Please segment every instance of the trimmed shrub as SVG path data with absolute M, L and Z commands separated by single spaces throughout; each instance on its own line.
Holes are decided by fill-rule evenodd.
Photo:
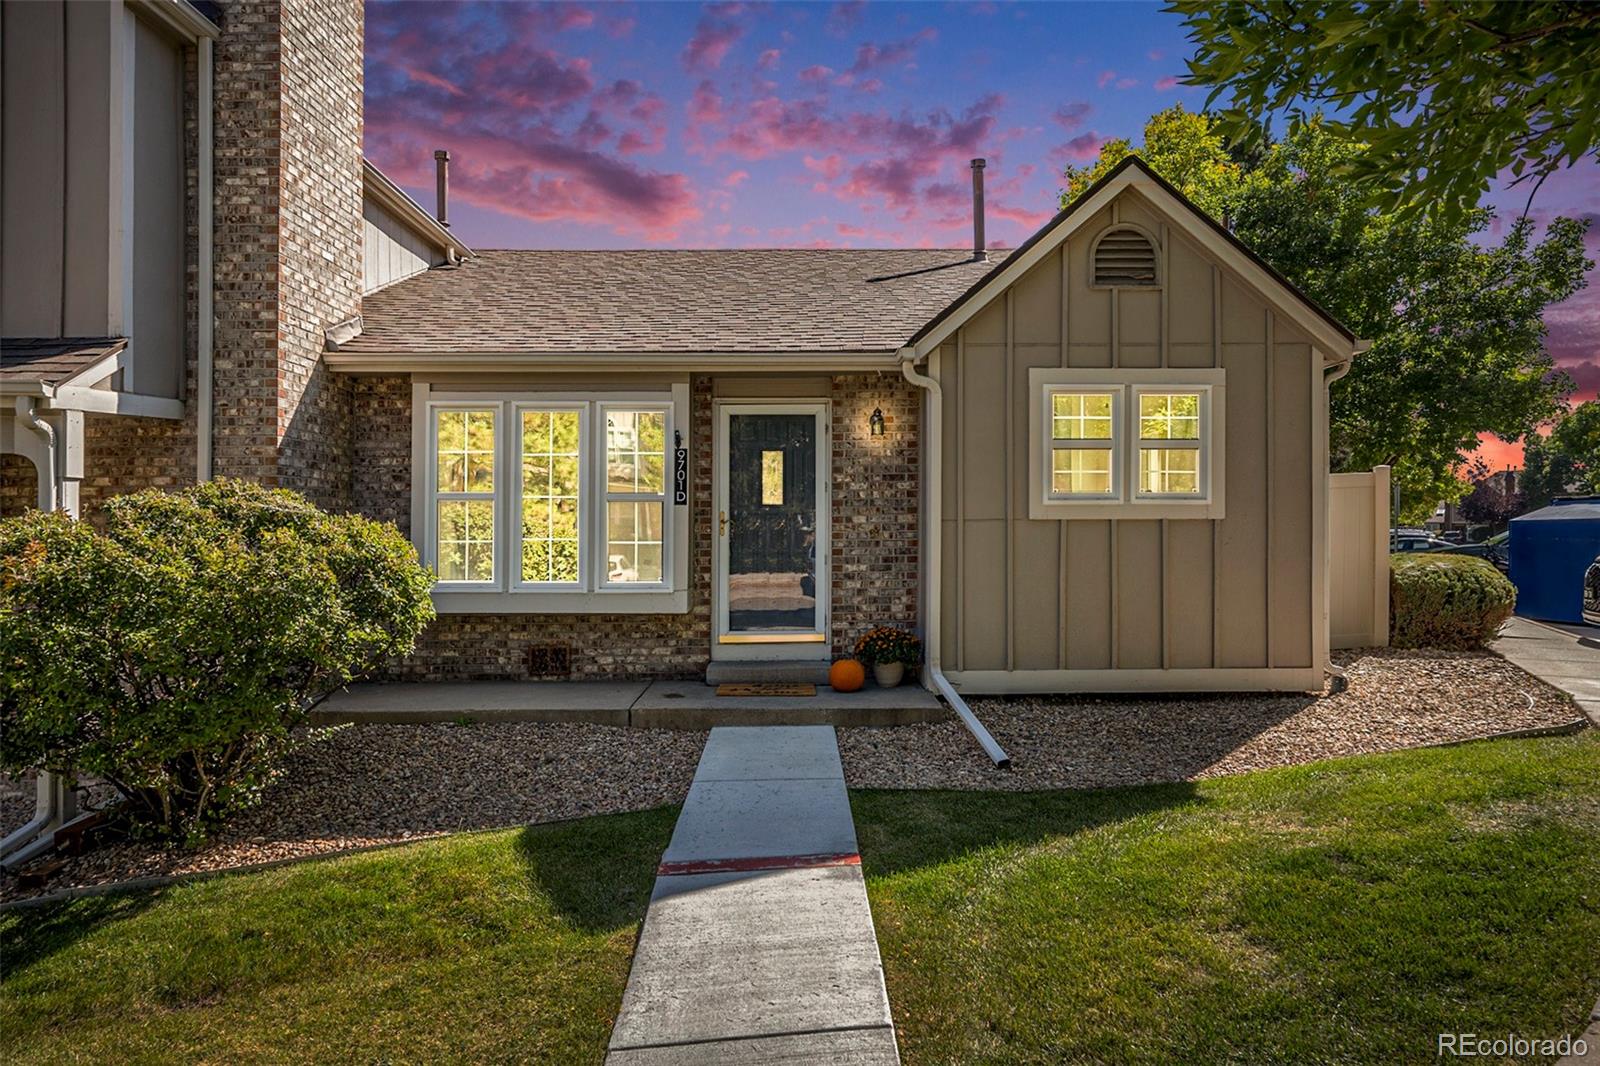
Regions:
M 1493 637 L 1513 612 L 1516 596 L 1515 587 L 1488 562 L 1474 557 L 1423 553 L 1391 555 L 1391 644 L 1399 648 L 1477 649 Z
M 220 480 L 171 495 L 152 490 L 109 500 L 104 532 L 59 513 L 32 512 L 0 523 L 0 766 L 9 771 L 87 772 L 117 787 L 137 827 L 171 838 L 195 840 L 223 817 L 255 799 L 314 701 L 410 647 L 432 616 L 430 574 L 395 527 L 356 516 L 327 514 L 293 492 Z

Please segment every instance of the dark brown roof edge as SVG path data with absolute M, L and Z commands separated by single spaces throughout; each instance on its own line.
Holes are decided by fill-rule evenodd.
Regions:
M 1230 244 L 1263 270 L 1275 281 L 1352 343 L 1357 340 L 1355 333 L 1224 227 L 1153 170 L 1138 155 L 1129 155 L 1059 212 L 1050 220 L 920 329 L 908 340 L 907 345 L 914 345 L 934 329 L 981 289 L 997 273 L 1074 215 L 1094 194 L 1129 168 L 1136 167 Z

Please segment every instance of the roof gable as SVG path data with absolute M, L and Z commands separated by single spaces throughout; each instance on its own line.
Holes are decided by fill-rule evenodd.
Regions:
M 1326 354 L 1343 361 L 1363 347 L 1355 334 L 1289 281 L 1136 156 L 1129 156 L 1072 202 L 985 275 L 920 328 L 907 344 L 921 357 L 936 348 L 1050 253 L 1127 189 L 1136 188 L 1167 214 L 1186 235 L 1298 324 Z

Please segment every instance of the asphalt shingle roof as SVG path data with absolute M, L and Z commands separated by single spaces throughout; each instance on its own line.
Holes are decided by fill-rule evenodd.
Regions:
M 25 384 L 56 385 L 68 380 L 100 360 L 123 349 L 128 343 L 126 338 L 80 338 L 0 338 L 0 381 L 11 385 Z
M 735 249 L 729 250 L 536 251 L 518 250 L 483 251 L 457 267 L 430 270 L 368 295 L 363 302 L 361 334 L 339 346 L 341 352 L 418 353 L 795 352 L 891 352 L 1003 260 L 1003 253 L 991 253 L 988 262 L 974 261 L 966 250 L 884 249 Z

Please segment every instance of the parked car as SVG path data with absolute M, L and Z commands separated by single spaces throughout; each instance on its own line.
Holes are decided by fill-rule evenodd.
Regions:
M 1391 551 L 1404 553 L 1415 552 L 1435 552 L 1448 550 L 1458 547 L 1450 542 L 1434 536 L 1401 531 L 1391 539 Z
M 1586 570 L 1583 588 L 1582 616 L 1585 623 L 1592 625 L 1600 626 L 1600 556 Z
M 1509 555 L 1508 542 L 1509 534 L 1503 532 L 1478 543 L 1458 545 L 1440 549 L 1441 552 L 1456 555 L 1467 555 L 1487 560 L 1503 573 L 1509 572 Z

